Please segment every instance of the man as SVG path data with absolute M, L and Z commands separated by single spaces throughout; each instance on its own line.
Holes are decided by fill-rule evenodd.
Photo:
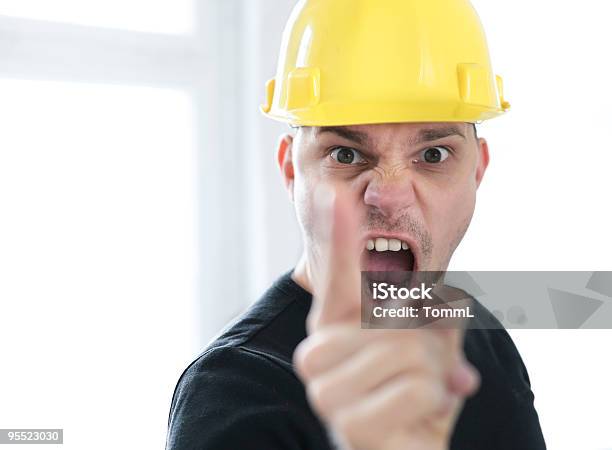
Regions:
M 503 97 L 501 79 L 492 74 L 486 43 L 478 17 L 467 0 L 306 0 L 297 4 L 285 31 L 277 76 L 268 84 L 265 114 L 293 125 L 296 134 L 283 136 L 276 155 L 303 234 L 304 252 L 295 269 L 284 276 L 184 372 L 175 391 L 169 421 L 167 449 L 343 449 L 361 450 L 524 449 L 545 449 L 526 369 L 506 330 L 469 329 L 361 330 L 359 271 L 445 271 L 471 220 L 477 191 L 489 162 L 487 142 L 476 135 L 475 123 L 501 114 L 510 107 Z

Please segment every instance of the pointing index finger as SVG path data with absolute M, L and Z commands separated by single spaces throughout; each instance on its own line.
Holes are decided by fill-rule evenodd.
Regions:
M 313 278 L 314 304 L 308 320 L 312 331 L 326 325 L 349 321 L 360 322 L 360 261 L 363 245 L 360 235 L 360 223 L 361 215 L 354 199 L 346 188 L 325 186 L 317 189 L 315 203 L 315 217 L 321 238 L 318 244 L 317 260 L 313 262 L 315 274 Z

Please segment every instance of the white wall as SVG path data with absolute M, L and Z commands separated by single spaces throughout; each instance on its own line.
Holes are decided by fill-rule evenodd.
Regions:
M 88 11 L 72 0 L 49 2 L 0 1 L 0 330 L 0 423 L 3 428 L 63 428 L 66 449 L 160 448 L 164 446 L 170 398 L 179 374 L 203 346 L 200 292 L 200 188 L 203 145 L 198 134 L 203 115 L 201 85 L 212 92 L 210 52 L 193 25 L 195 8 L 187 1 L 157 2 L 155 7 L 136 0 L 90 2 Z
M 280 4 L 230 0 L 90 1 L 87 8 L 75 0 L 60 0 L 51 6 L 38 0 L 0 2 L 0 347 L 4 356 L 0 378 L 0 424 L 4 427 L 30 428 L 35 427 L 65 428 L 65 448 L 134 448 L 163 448 L 172 391 L 181 372 L 220 328 L 255 299 L 273 275 L 288 268 L 297 253 L 293 242 L 281 255 L 267 251 L 276 245 L 266 234 L 274 229 L 286 239 L 292 220 L 289 204 L 271 227 L 261 210 L 273 210 L 283 195 L 266 172 L 272 166 L 274 137 L 281 128 L 262 120 L 257 109 L 276 51 L 279 29 L 285 17 Z M 273 40 L 275 51 L 265 50 Z
M 244 3 L 243 15 L 246 21 L 244 41 L 246 66 L 244 72 L 245 96 L 244 100 L 245 150 L 248 156 L 244 159 L 249 188 L 246 199 L 249 215 L 250 244 L 248 248 L 250 260 L 248 272 L 252 271 L 249 298 L 253 299 L 266 288 L 282 273 L 292 268 L 300 254 L 301 241 L 292 206 L 284 189 L 276 162 L 276 149 L 278 136 L 291 130 L 288 126 L 268 119 L 261 114 L 258 107 L 265 101 L 265 83 L 275 75 L 281 35 L 286 20 L 295 2 L 286 0 L 255 0 Z

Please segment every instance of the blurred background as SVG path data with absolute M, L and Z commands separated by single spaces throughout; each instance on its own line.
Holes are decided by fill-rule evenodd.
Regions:
M 261 117 L 257 107 L 263 102 L 265 81 L 274 75 L 281 34 L 294 0 L 4 0 L 0 1 L 0 403 L 0 428 L 64 428 L 64 449 L 163 448 L 170 400 L 177 378 L 221 328 L 252 303 L 274 279 L 293 266 L 302 246 L 292 209 L 275 166 L 276 139 L 289 128 Z M 612 35 L 608 2 L 586 0 L 581 3 L 473 0 L 488 33 L 495 71 L 504 76 L 511 114 L 481 126 L 478 132 L 489 140 L 492 161 L 480 191 L 476 216 L 452 263 L 453 270 L 612 270 L 610 255 L 612 248 L 610 111 L 612 67 L 607 56 Z M 545 435 L 550 449 L 612 449 L 609 425 L 612 415 L 612 330 L 531 331 L 511 331 L 528 367 Z

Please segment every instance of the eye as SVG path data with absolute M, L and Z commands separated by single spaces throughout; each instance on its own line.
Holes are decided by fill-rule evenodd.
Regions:
M 365 161 L 362 155 L 356 150 L 351 148 L 345 147 L 336 147 L 331 153 L 330 155 L 333 159 L 341 164 L 350 165 L 360 164 Z
M 450 151 L 445 147 L 441 146 L 432 147 L 428 148 L 421 152 L 421 161 L 431 164 L 438 164 L 446 160 L 450 156 Z

